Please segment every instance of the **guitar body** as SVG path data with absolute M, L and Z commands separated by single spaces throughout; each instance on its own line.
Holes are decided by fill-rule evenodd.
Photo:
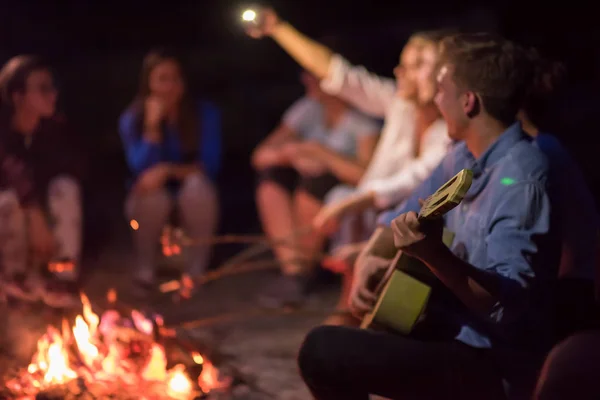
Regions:
M 407 335 L 412 331 L 414 327 L 424 316 L 433 289 L 439 281 L 426 265 L 420 261 L 399 251 L 392 261 L 388 270 L 375 292 L 379 294 L 378 300 L 373 310 L 364 317 L 361 324 L 361 328 L 365 329 L 370 327 L 379 326 Z M 419 221 L 425 221 L 440 218 L 460 203 L 470 187 L 472 180 L 472 171 L 464 169 L 445 184 L 425 201 L 419 214 Z M 449 248 L 455 238 L 453 233 L 444 229 L 442 240 Z
M 397 256 L 392 262 L 395 267 L 390 269 L 390 274 L 383 279 L 385 283 L 374 309 L 363 318 L 361 325 L 362 329 L 379 326 L 407 335 L 411 332 L 414 326 L 424 317 L 428 302 L 433 289 L 435 277 L 426 265 L 419 260 L 399 252 Z M 454 236 L 450 231 L 444 230 L 443 242 L 449 247 L 452 243 Z

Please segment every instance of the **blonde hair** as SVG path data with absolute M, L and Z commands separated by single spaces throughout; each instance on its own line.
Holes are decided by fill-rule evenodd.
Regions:
M 419 31 L 412 34 L 409 38 L 405 46 L 413 46 L 420 50 L 428 46 L 432 45 L 439 48 L 440 44 L 445 37 L 458 33 L 454 30 L 450 29 L 441 29 L 439 30 Z

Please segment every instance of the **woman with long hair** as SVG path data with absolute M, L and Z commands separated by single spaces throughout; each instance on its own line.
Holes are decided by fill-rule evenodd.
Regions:
M 45 62 L 36 56 L 22 55 L 10 59 L 0 71 L 0 90 L 2 103 L 0 111 L 0 156 L 2 160 L 0 174 L 2 213 L 0 248 L 4 288 L 8 293 L 18 297 L 36 300 L 40 297 L 48 303 L 59 305 L 72 300 L 77 291 L 78 266 L 81 252 L 82 234 L 82 213 L 80 186 L 83 170 L 83 158 L 78 150 L 78 138 L 72 134 L 62 118 L 55 115 L 58 94 L 51 71 Z M 59 279 L 40 280 L 38 272 L 50 272 L 51 265 L 61 265 L 50 278 Z
M 218 221 L 218 206 L 217 195 L 214 185 L 220 162 L 220 115 L 215 106 L 205 101 L 195 104 L 187 92 L 180 62 L 168 51 L 162 49 L 152 51 L 144 58 L 138 95 L 120 118 L 119 128 L 132 178 L 131 186 L 126 202 L 126 213 L 129 218 L 137 221 L 140 227 L 133 233 L 138 257 L 134 280 L 142 295 L 153 289 L 155 284 L 155 256 L 160 234 L 175 209 L 187 234 L 194 238 L 207 237 L 215 232 Z M 193 279 L 205 271 L 210 255 L 210 247 L 199 245 L 185 249 L 188 257 L 188 273 Z

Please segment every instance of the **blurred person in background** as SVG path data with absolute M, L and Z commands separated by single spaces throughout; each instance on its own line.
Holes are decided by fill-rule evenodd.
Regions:
M 221 126 L 220 113 L 216 106 L 205 100 L 194 102 L 187 89 L 180 62 L 172 53 L 163 49 L 150 51 L 143 61 L 138 94 L 119 119 L 119 131 L 125 150 L 126 158 L 131 174 L 131 181 L 125 207 L 127 218 L 137 221 L 138 229 L 133 232 L 137 255 L 134 277 L 134 286 L 137 295 L 143 297 L 156 288 L 156 253 L 161 233 L 174 211 L 188 236 L 199 239 L 210 237 L 218 228 L 219 214 L 218 198 L 215 184 L 221 161 Z M 187 259 L 187 272 L 192 279 L 196 279 L 204 273 L 210 260 L 211 247 L 207 245 L 195 245 L 183 249 Z
M 272 9 L 262 9 L 257 16 L 259 23 L 248 29 L 248 35 L 257 38 L 270 36 L 304 68 L 321 80 L 321 88 L 327 93 L 338 96 L 368 115 L 384 119 L 382 134 L 368 167 L 356 186 L 339 185 L 327 195 L 326 205 L 313 221 L 318 231 L 327 233 L 340 232 L 340 237 L 335 239 L 334 247 L 356 240 L 355 231 L 371 233 L 375 226 L 377 209 L 384 209 L 396 204 L 409 195 L 430 173 L 446 153 L 450 142 L 445 123 L 439 116 L 436 107 L 430 104 L 418 106 L 417 91 L 415 76 L 420 67 L 422 48 L 436 42 L 438 36 L 425 33 L 411 36 L 401 53 L 398 66 L 394 70 L 395 79 L 384 78 L 369 72 L 364 68 L 352 65 L 340 55 L 300 33 L 288 23 L 281 20 Z M 351 215 L 348 219 L 338 220 L 341 214 Z
M 31 300 L 42 300 L 51 305 L 58 306 L 73 304 L 77 299 L 77 288 L 82 241 L 82 221 L 81 182 L 85 169 L 79 138 L 70 130 L 62 117 L 56 115 L 57 90 L 49 66 L 37 56 L 24 55 L 11 58 L 0 71 L 0 87 L 2 104 L 0 111 L 0 183 L 2 187 L 0 215 L 1 219 L 0 249 L 4 287 L 7 293 L 19 298 Z
M 566 85 L 566 70 L 562 64 L 545 59 L 534 49 L 529 49 L 528 53 L 532 61 L 536 66 L 536 74 L 519 115 L 523 130 L 533 138 L 533 142 L 549 159 L 550 171 L 548 191 L 553 208 L 553 223 L 561 235 L 561 247 L 555 249 L 560 260 L 558 282 L 555 298 L 559 335 L 558 339 L 562 340 L 572 332 L 598 326 L 599 316 L 594 294 L 594 279 L 600 279 L 596 274 L 596 268 L 599 263 L 598 255 L 599 247 L 600 220 L 593 195 L 577 162 L 556 136 L 549 133 L 552 129 L 551 115 L 561 111 L 555 108 L 556 101 L 564 92 Z
M 405 199 L 405 175 L 400 173 L 388 179 L 380 180 L 381 186 L 376 185 L 373 189 L 366 188 L 363 192 L 358 193 L 336 202 L 322 210 L 315 220 L 315 225 L 320 229 L 327 229 L 327 225 L 334 225 L 331 221 L 339 220 L 347 226 L 337 233 L 336 247 L 325 263 L 327 267 L 343 274 L 342 292 L 338 304 L 338 311 L 342 311 L 347 308 L 353 276 L 353 264 L 360 251 L 373 231 L 371 224 L 360 223 L 366 218 L 370 218 L 377 208 L 377 199 L 387 197 L 390 204 L 397 205 Z M 431 31 L 418 34 L 429 40 L 420 47 L 418 66 L 414 76 L 415 85 L 417 92 L 415 96 L 417 121 L 421 123 L 417 128 L 418 135 L 422 133 L 422 129 L 445 130 L 446 126 L 433 99 L 437 91 L 437 76 L 439 56 L 439 43 L 446 35 L 448 31 Z M 326 324 L 343 324 L 356 325 L 360 322 L 349 313 L 338 313 L 326 320 Z
M 301 77 L 306 92 L 305 96 L 295 102 L 285 113 L 280 124 L 254 151 L 252 162 L 259 175 L 259 183 L 256 195 L 259 212 L 264 230 L 271 240 L 292 238 L 285 246 L 275 246 L 276 255 L 281 264 L 281 276 L 265 288 L 261 295 L 261 302 L 267 306 L 276 306 L 300 303 L 306 291 L 307 278 L 314 264 L 313 255 L 321 249 L 323 241 L 315 232 L 294 237 L 293 233 L 298 229 L 309 225 L 322 207 L 325 195 L 340 182 L 354 186 L 359 182 L 368 165 L 376 145 L 380 128 L 376 121 L 350 108 L 346 102 L 321 90 L 318 79 L 304 70 Z

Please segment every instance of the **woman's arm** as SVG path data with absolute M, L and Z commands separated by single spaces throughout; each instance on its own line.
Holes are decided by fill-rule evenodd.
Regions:
M 304 68 L 320 79 L 323 89 L 332 95 L 338 95 L 366 113 L 382 118 L 396 97 L 396 80 L 378 76 L 368 71 L 363 67 L 352 65 L 342 57 L 323 45 L 304 35 L 287 22 L 281 21 L 273 10 L 268 9 L 263 11 L 264 24 L 260 27 L 249 31 L 250 35 L 255 37 L 270 36 L 293 58 Z
M 309 129 L 319 111 L 319 106 L 314 100 L 304 97 L 298 100 L 289 107 L 284 114 L 278 127 L 271 132 L 257 147 L 254 151 L 252 157 L 252 164 L 255 169 L 262 169 L 274 165 L 280 165 L 289 163 L 281 147 L 285 144 L 298 139 L 303 131 Z
M 125 150 L 127 163 L 131 171 L 134 175 L 138 175 L 143 171 L 152 166 L 160 163 L 160 146 L 157 142 L 154 133 L 146 136 L 142 134 L 137 126 L 133 112 L 129 110 L 122 115 L 119 121 L 119 133 Z
M 286 158 L 280 148 L 281 146 L 294 140 L 297 138 L 295 131 L 283 122 L 278 127 L 269 134 L 257 147 L 253 152 L 251 161 L 254 168 L 258 170 L 266 168 L 275 165 L 283 165 L 287 163 Z
M 316 158 L 319 161 L 323 162 L 331 173 L 337 177 L 342 182 L 352 185 L 357 185 L 364 173 L 369 163 L 378 139 L 376 135 L 369 135 L 359 139 L 357 145 L 357 157 L 353 158 L 345 156 L 318 143 L 314 142 L 307 142 L 301 146 L 301 152 L 305 152 L 307 156 Z

